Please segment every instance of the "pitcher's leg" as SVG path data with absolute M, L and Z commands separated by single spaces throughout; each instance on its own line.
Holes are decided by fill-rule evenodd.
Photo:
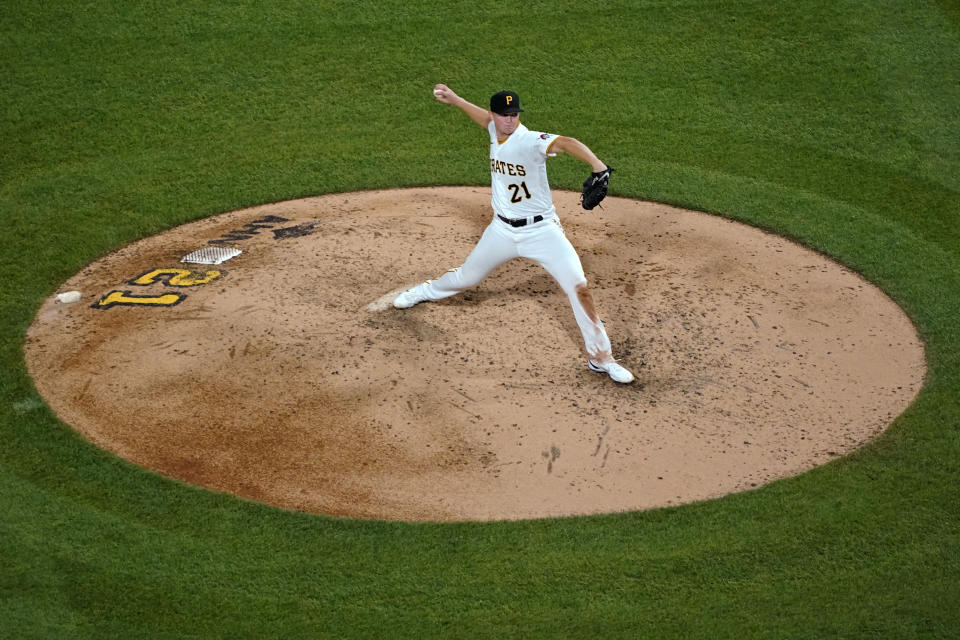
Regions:
M 600 362 L 613 361 L 610 342 L 591 295 L 579 256 L 563 232 L 559 222 L 550 221 L 523 246 L 523 255 L 537 261 L 558 283 L 567 295 L 584 342 L 585 349 L 590 359 Z
M 585 280 L 575 286 L 573 295 L 567 294 L 577 322 L 584 340 L 585 349 L 591 360 L 598 362 L 608 362 L 613 361 L 611 345 L 608 335 L 602 322 L 597 314 L 596 309 L 591 293 Z
M 624 384 L 630 384 L 634 379 L 633 374 L 614 360 L 610 342 L 596 309 L 592 295 L 587 285 L 579 257 L 565 236 L 560 225 L 556 222 L 531 244 L 531 252 L 544 267 L 557 281 L 566 292 L 583 337 L 585 348 L 589 356 L 588 365 L 591 370 L 607 374 L 613 381 Z
M 498 266 L 518 256 L 515 244 L 495 226 L 501 223 L 495 221 L 485 229 L 480 239 L 461 267 L 450 270 L 440 278 L 428 281 L 422 285 L 424 294 L 428 300 L 439 300 L 456 294 L 481 282 Z

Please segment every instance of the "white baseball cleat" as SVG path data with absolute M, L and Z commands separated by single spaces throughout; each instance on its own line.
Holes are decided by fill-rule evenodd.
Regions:
M 634 378 L 633 374 L 624 367 L 615 362 L 601 364 L 592 360 L 588 360 L 588 366 L 592 371 L 599 372 L 603 372 L 608 374 L 612 380 L 619 383 L 626 384 L 632 382 Z
M 407 309 L 427 300 L 429 299 L 422 293 L 423 283 L 405 291 L 397 296 L 393 302 L 393 306 L 398 309 Z

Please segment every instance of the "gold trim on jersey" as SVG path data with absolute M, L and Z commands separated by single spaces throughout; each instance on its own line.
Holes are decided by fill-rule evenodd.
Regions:
M 562 136 L 557 135 L 550 143 L 549 143 L 547 148 L 546 149 L 545 154 L 549 154 L 552 147 Z

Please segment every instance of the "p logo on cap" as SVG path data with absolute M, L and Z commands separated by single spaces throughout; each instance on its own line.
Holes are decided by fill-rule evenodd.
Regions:
M 517 113 L 524 111 L 520 106 L 520 101 L 519 97 L 515 92 L 509 91 L 502 91 L 493 95 L 490 100 L 490 110 L 495 113 L 502 115 Z

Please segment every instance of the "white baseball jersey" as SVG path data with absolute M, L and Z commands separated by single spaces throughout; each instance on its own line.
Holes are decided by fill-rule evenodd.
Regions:
M 558 135 L 529 130 L 520 122 L 514 132 L 502 143 L 498 140 L 495 125 L 492 121 L 487 126 L 490 136 L 490 162 L 492 193 L 491 203 L 495 213 L 511 219 L 524 218 L 540 215 L 551 217 L 556 213 L 549 187 L 546 168 L 546 159 L 552 144 L 558 139 Z

